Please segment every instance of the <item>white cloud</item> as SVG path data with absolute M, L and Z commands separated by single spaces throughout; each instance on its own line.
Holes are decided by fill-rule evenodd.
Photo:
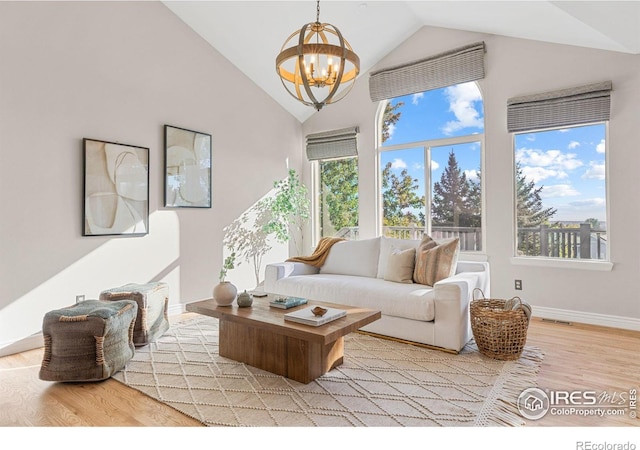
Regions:
M 606 203 L 604 198 L 590 198 L 592 199 L 587 199 L 570 202 L 569 205 L 575 208 L 580 209 L 588 209 L 596 207 L 600 208 L 604 208 Z
M 568 145 L 569 150 L 570 149 L 574 149 L 580 146 L 581 144 L 579 142 L 575 141 L 571 141 Z
M 397 159 L 394 159 L 391 165 L 391 168 L 399 170 L 408 168 L 406 162 L 399 158 L 395 158 Z
M 445 94 L 449 103 L 449 111 L 452 111 L 457 120 L 448 122 L 442 129 L 444 134 L 449 135 L 458 130 L 469 127 L 482 129 L 484 126 L 484 121 L 474 104 L 482 100 L 480 92 L 477 86 L 474 82 L 470 82 L 448 87 L 445 90 Z
M 599 153 L 605 153 L 605 147 L 606 149 L 605 141 L 603 138 L 598 145 L 597 143 L 596 150 Z
M 550 169 L 547 169 L 543 167 L 521 166 L 522 173 L 528 181 L 534 181 L 535 184 L 548 178 L 563 179 L 568 177 L 567 172 Z
M 545 151 L 537 149 L 521 148 L 516 151 L 516 159 L 520 164 L 523 174 L 530 180 L 536 182 L 549 178 L 563 179 L 568 177 L 568 172 L 583 166 L 585 164 L 580 160 L 576 158 L 576 153 L 564 153 L 559 150 L 549 150 Z
M 526 140 L 532 142 L 536 140 L 536 138 L 534 134 L 529 134 L 531 135 L 527 135 Z
M 581 194 L 573 187 L 569 184 L 557 184 L 555 185 L 545 185 L 540 194 L 543 198 L 566 197 L 573 196 L 577 196 Z
M 413 162 L 412 168 L 415 170 L 422 170 L 424 169 L 424 165 L 416 162 L 414 164 Z
M 436 170 L 440 167 L 439 163 L 438 163 L 434 160 L 432 160 L 431 163 L 431 169 L 432 171 Z
M 464 173 L 467 179 L 472 181 L 477 182 L 479 181 L 479 178 L 477 170 L 465 170 Z
M 605 167 L 605 163 L 591 161 L 590 166 L 585 172 L 582 177 L 584 179 L 588 179 L 605 180 L 606 176 Z
M 413 94 L 412 99 L 412 104 L 417 105 L 422 98 L 424 97 L 424 93 L 420 92 L 422 93 Z

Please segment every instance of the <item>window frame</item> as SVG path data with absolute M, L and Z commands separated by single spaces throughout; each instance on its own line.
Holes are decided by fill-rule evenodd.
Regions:
M 383 145 L 381 141 L 382 121 L 385 108 L 390 99 L 381 101 L 377 112 L 376 143 L 376 168 L 377 202 L 376 213 L 377 221 L 376 228 L 378 237 L 383 235 L 383 209 L 381 168 L 382 170 L 382 154 L 386 152 L 419 148 L 423 148 L 425 184 L 423 193 L 426 199 L 425 210 L 425 233 L 431 234 L 432 225 L 431 212 L 432 193 L 431 188 L 432 183 L 431 170 L 431 148 L 459 144 L 480 143 L 480 155 L 481 173 L 485 174 L 485 132 L 460 136 L 426 140 L 390 145 Z M 485 193 L 486 177 L 482 176 L 480 180 L 481 184 L 481 222 L 482 234 L 481 239 L 482 251 L 464 251 L 465 257 L 470 260 L 476 259 L 486 261 L 486 198 Z
M 610 120 L 595 122 L 529 130 L 518 132 L 510 132 L 511 137 L 512 177 L 512 212 L 513 216 L 512 229 L 512 254 L 510 261 L 512 265 L 567 269 L 580 269 L 598 271 L 611 271 L 614 265 L 611 258 L 610 203 L 610 166 L 609 159 L 610 151 L 609 130 Z M 518 248 L 517 239 L 518 231 L 517 212 L 516 135 L 538 133 L 564 129 L 584 127 L 603 124 L 605 129 L 604 137 L 605 141 L 605 191 L 607 234 L 606 259 L 602 260 L 598 259 L 561 258 L 551 257 L 517 255 Z

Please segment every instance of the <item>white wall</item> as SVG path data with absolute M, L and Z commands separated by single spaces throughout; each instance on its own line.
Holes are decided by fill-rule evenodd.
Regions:
M 76 293 L 95 299 L 101 290 L 131 282 L 167 281 L 170 285 L 170 308 L 211 296 L 223 259 L 223 229 L 270 190 L 274 180 L 286 177 L 287 167 L 300 168 L 302 140 L 300 124 L 159 2 L 0 2 L 0 256 L 0 348 L 39 332 L 45 312 L 74 303 Z M 150 148 L 150 233 L 143 237 L 82 237 L 82 137 L 118 142 Z M 165 209 L 163 205 L 164 123 L 212 134 L 213 144 L 213 196 L 211 209 Z M 240 289 L 252 289 L 256 283 L 246 262 L 227 276 Z M 285 250 L 276 249 L 264 262 L 282 260 Z
M 372 70 L 416 60 L 463 45 L 481 41 L 486 43 L 486 77 L 478 82 L 484 98 L 486 163 L 484 171 L 486 206 L 486 256 L 491 265 L 492 298 L 504 298 L 519 295 L 534 306 L 534 313 L 544 317 L 640 329 L 640 298 L 637 294 L 636 280 L 640 273 L 640 235 L 637 231 L 640 220 L 640 202 L 636 201 L 637 192 L 637 173 L 640 166 L 640 153 L 637 148 L 640 137 L 640 56 L 437 28 L 424 27 L 391 53 Z M 518 265 L 512 263 L 514 237 L 513 162 L 512 136 L 506 131 L 506 102 L 510 97 L 582 85 L 607 80 L 613 81 L 611 118 L 608 141 L 609 163 L 608 171 L 610 219 L 607 224 L 613 269 L 609 271 Z M 360 220 L 362 237 L 374 237 L 377 233 L 376 184 L 375 121 L 378 105 L 370 100 L 368 90 L 368 73 L 361 74 L 351 93 L 343 100 L 322 110 L 304 123 L 304 134 L 356 125 L 360 125 Z M 523 280 L 523 291 L 513 290 L 514 278 Z

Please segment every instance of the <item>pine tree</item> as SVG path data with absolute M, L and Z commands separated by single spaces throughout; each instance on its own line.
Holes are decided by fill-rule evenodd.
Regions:
M 519 162 L 516 162 L 516 182 L 517 204 L 517 224 L 518 228 L 523 228 L 536 227 L 546 223 L 556 214 L 557 209 L 553 208 L 544 208 L 540 194 L 544 186 L 536 187 L 534 181 L 527 181 Z
M 454 153 L 452 149 L 449 155 L 447 166 L 441 176 L 440 181 L 434 183 L 431 213 L 433 225 L 460 227 L 473 227 L 480 226 L 480 185 L 467 179 L 466 175 L 460 168 Z

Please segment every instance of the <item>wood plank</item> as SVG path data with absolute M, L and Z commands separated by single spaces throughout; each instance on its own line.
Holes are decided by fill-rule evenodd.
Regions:
M 202 426 L 199 422 L 114 380 L 107 380 L 87 389 L 85 384 L 59 384 L 38 380 L 38 373 L 43 353 L 42 348 L 0 358 L 0 426 L 22 427 L 27 426 L 130 426 L 187 427 Z M 539 387 L 554 389 L 562 388 L 608 390 L 625 389 L 638 384 L 640 332 L 577 324 L 569 326 L 532 319 L 528 333 L 527 345 L 540 347 L 545 355 L 538 377 Z M 601 427 L 640 426 L 640 420 L 616 416 L 593 418 L 573 416 L 547 416 L 541 420 L 528 422 L 527 427 Z M 195 314 L 188 313 L 171 317 L 171 323 L 192 318 Z

